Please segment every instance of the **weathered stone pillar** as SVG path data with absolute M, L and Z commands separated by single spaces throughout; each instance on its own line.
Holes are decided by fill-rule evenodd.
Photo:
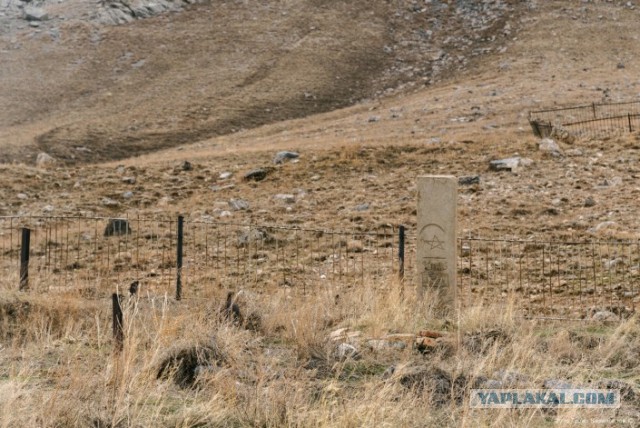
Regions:
M 437 300 L 436 305 L 439 313 L 447 314 L 452 312 L 455 307 L 456 291 L 456 217 L 457 191 L 457 179 L 452 176 L 420 176 L 417 183 L 418 197 L 417 222 L 418 226 L 417 259 L 417 285 L 418 299 L 422 300 L 427 289 Z

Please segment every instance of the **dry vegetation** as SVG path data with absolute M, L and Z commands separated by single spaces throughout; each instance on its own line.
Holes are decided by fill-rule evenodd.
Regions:
M 362 231 L 393 224 L 415 225 L 415 177 L 420 174 L 480 175 L 480 183 L 459 188 L 459 229 L 464 236 L 557 240 L 637 239 L 638 162 L 640 158 L 638 135 L 559 143 L 564 155 L 554 157 L 540 151 L 525 119 L 527 110 L 542 106 L 635 98 L 638 87 L 638 9 L 624 1 L 513 2 L 509 17 L 486 30 L 496 37 L 492 52 L 416 77 L 397 64 L 421 62 L 420 49 L 400 43 L 428 20 L 406 2 L 288 2 L 219 2 L 110 29 L 71 21 L 61 28 L 61 42 L 51 45 L 45 33 L 19 32 L 0 36 L 0 142 L 6 164 L 0 165 L 0 215 L 187 216 L 188 220 L 265 224 Z M 210 287 L 203 273 L 199 297 L 176 302 L 159 292 L 124 298 L 125 342 L 119 354 L 111 335 L 110 286 L 93 295 L 53 283 L 39 283 L 30 292 L 17 293 L 15 265 L 4 267 L 0 303 L 0 427 L 295 426 L 637 426 L 640 422 L 640 329 L 636 315 L 617 323 L 532 321 L 519 318 L 516 302 L 467 307 L 445 320 L 434 316 L 429 298 L 416 302 L 411 285 L 371 278 L 366 287 L 348 287 L 338 282 L 306 294 L 271 282 L 263 286 L 234 285 L 240 311 L 260 323 L 235 322 L 221 313 L 229 286 Z M 538 388 L 556 381 L 579 387 L 614 387 L 623 390 L 622 408 L 610 411 L 562 410 L 481 411 L 468 408 L 469 389 L 500 383 L 503 387 Z M 422 353 L 414 344 L 377 346 L 379 339 L 400 334 L 414 335 L 425 328 L 445 334 Z M 489 171 L 488 161 L 518 154 L 534 162 L 516 173 Z M 242 174 L 261 165 L 274 168 L 263 182 L 245 182 Z M 273 166 L 273 154 L 283 149 L 300 151 L 300 161 Z M 32 166 L 36 152 L 47 149 L 59 160 L 43 169 Z M 487 46 L 487 39 L 455 52 L 457 57 Z M 230 199 L 248 200 L 249 210 L 230 210 Z M 384 46 L 395 43 L 402 48 L 388 58 Z M 273 198 L 276 194 L 293 194 L 294 204 Z

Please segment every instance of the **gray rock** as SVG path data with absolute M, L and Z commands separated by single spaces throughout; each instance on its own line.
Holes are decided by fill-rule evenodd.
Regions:
M 233 184 L 227 184 L 229 185 L 220 186 L 214 185 L 216 186 L 211 186 L 211 190 L 215 192 L 219 192 L 220 191 L 234 188 L 236 186 Z
M 231 208 L 236 211 L 245 210 L 249 209 L 249 203 L 246 201 L 242 199 L 230 199 L 228 203 Z
M 29 6 L 24 9 L 24 18 L 28 21 L 45 21 L 49 19 L 49 17 L 46 11 L 40 8 L 36 7 Z
M 601 223 L 600 223 L 594 227 L 588 229 L 588 232 L 593 233 L 595 233 L 603 229 L 616 225 L 616 222 L 612 221 L 606 221 Z
M 290 151 L 281 151 L 276 154 L 273 160 L 274 165 L 275 164 L 281 164 L 285 162 L 286 161 L 299 158 L 299 153 Z
M 371 123 L 379 122 L 380 121 L 380 117 L 378 116 L 371 116 L 370 118 L 369 116 L 368 122 Z
M 104 231 L 104 237 L 113 236 L 118 236 L 122 235 L 131 234 L 132 230 L 129 223 L 127 219 L 119 218 L 115 218 L 113 219 L 109 219 Z
M 494 171 L 510 171 L 515 172 L 521 168 L 531 165 L 533 161 L 530 160 L 530 159 L 518 157 L 512 157 L 499 160 L 490 161 L 490 169 Z
M 233 175 L 233 173 L 231 172 L 223 172 L 219 175 L 219 179 L 224 180 L 226 180 L 232 177 Z
M 54 164 L 56 161 L 53 157 L 48 154 L 44 152 L 42 152 L 37 155 L 36 160 L 36 166 L 41 167 L 45 167 L 49 165 Z
M 480 184 L 480 178 L 479 174 L 474 176 L 467 176 L 459 177 L 458 180 L 458 184 L 462 186 L 472 185 L 476 184 Z
M 16 196 L 17 198 L 21 200 L 25 200 L 28 199 L 28 195 L 24 193 L 18 193 Z
M 596 201 L 591 197 L 590 196 L 586 198 L 584 202 L 584 207 L 592 207 L 596 205 Z
M 278 194 L 274 196 L 274 199 L 279 200 L 287 204 L 292 204 L 296 202 L 296 199 L 294 195 L 290 194 Z
M 134 195 L 132 191 L 127 191 L 123 193 L 122 196 L 125 199 L 131 199 Z
M 123 177 L 122 180 L 122 182 L 129 184 L 135 184 L 136 182 L 136 178 L 134 177 Z
M 249 181 L 260 181 L 264 180 L 271 171 L 270 169 L 264 168 L 259 168 L 250 171 L 244 175 L 244 180 Z
M 592 319 L 596 321 L 617 321 L 620 319 L 619 316 L 612 312 L 607 310 L 602 310 L 594 313 L 591 318 Z
M 181 167 L 182 170 L 185 171 L 189 171 L 193 170 L 193 168 L 192 164 L 188 161 L 185 160 L 182 164 Z
M 350 344 L 346 343 L 341 343 L 336 346 L 334 353 L 334 357 L 340 360 L 345 360 L 350 358 L 353 359 L 359 359 L 360 357 L 359 353 L 356 347 Z
M 120 205 L 118 201 L 112 199 L 107 197 L 106 197 L 101 200 L 102 205 L 103 205 L 107 207 L 116 207 Z
M 550 155 L 554 157 L 558 157 L 562 155 L 562 151 L 558 144 L 553 139 L 549 138 L 545 138 L 540 141 L 538 146 L 539 150 Z
M 50 213 L 54 211 L 54 207 L 51 205 L 47 205 L 42 208 L 42 211 L 46 213 Z
M 358 205 L 357 205 L 354 209 L 359 212 L 366 211 L 370 209 L 370 204 L 366 203 Z
M 265 230 L 252 228 L 247 231 L 238 232 L 238 247 L 244 247 L 250 244 L 258 242 L 262 242 L 267 243 L 272 241 L 273 239 L 269 233 Z

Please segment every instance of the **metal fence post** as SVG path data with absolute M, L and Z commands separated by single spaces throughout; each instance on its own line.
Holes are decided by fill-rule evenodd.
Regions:
M 182 278 L 183 256 L 183 230 L 184 216 L 178 216 L 177 241 L 177 266 L 176 289 L 176 300 L 181 300 L 182 285 L 181 276 Z
M 113 335 L 115 343 L 115 348 L 116 352 L 122 351 L 123 347 L 124 338 L 123 321 L 123 314 L 121 304 L 121 296 L 116 293 L 112 293 L 112 315 Z
M 401 281 L 404 280 L 405 268 L 405 228 L 402 224 L 399 227 L 399 244 L 398 248 L 399 268 L 399 277 Z
M 22 228 L 21 246 L 20 259 L 20 279 L 19 290 L 26 290 L 29 288 L 28 279 L 29 274 L 28 269 L 29 262 L 30 242 L 30 229 L 26 228 Z
M 628 118 L 629 132 L 632 133 L 633 131 L 632 127 L 631 116 L 629 112 L 628 114 Z

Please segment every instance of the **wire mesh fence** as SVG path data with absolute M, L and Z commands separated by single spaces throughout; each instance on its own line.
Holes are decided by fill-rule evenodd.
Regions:
M 297 293 L 306 294 L 328 285 L 346 287 L 383 283 L 398 274 L 399 266 L 397 256 L 397 227 L 384 226 L 375 231 L 333 231 L 275 226 L 265 226 L 189 221 L 181 224 L 181 220 L 130 218 L 118 219 L 71 217 L 2 217 L 0 221 L 0 239 L 2 276 L 1 281 L 3 288 L 17 288 L 20 281 L 22 236 L 20 231 L 27 227 L 31 232 L 29 258 L 28 289 L 43 291 L 58 291 L 77 290 L 86 295 L 106 295 L 116 288 L 126 289 L 134 281 L 139 281 L 141 291 L 153 294 L 181 295 L 187 298 L 203 296 L 219 288 L 270 287 L 287 287 Z
M 400 285 L 408 290 L 415 288 L 416 236 L 410 232 L 399 234 L 400 227 L 382 226 L 377 230 L 336 231 L 290 227 L 185 221 L 179 219 L 54 217 L 0 217 L 0 286 L 5 289 L 28 289 L 35 292 L 77 292 L 88 298 L 104 298 L 115 292 L 126 291 L 134 281 L 138 281 L 140 293 L 155 296 L 172 296 L 188 299 L 207 298 L 223 289 L 285 290 L 300 296 L 334 292 L 356 287 L 368 287 L 375 291 Z M 511 301 L 522 316 L 590 319 L 600 313 L 613 314 L 621 318 L 633 314 L 639 301 L 640 283 L 640 242 L 551 242 L 462 238 L 457 241 L 458 294 L 462 308 L 490 303 Z M 28 277 L 24 278 L 24 233 L 25 227 L 31 231 L 28 258 Z M 402 272 L 404 281 L 397 281 Z
M 637 132 L 640 128 L 640 102 L 607 103 L 594 103 L 586 105 L 563 108 L 534 111 L 529 112 L 529 121 L 536 136 L 541 137 L 548 137 L 555 133 L 567 132 L 577 136 L 594 137 L 601 137 L 619 134 Z
M 459 284 L 463 306 L 486 301 L 510 300 L 516 302 L 516 306 L 524 317 L 550 317 L 580 319 L 609 318 L 613 317 L 624 318 L 634 313 L 639 300 L 640 282 L 640 242 L 543 242 L 504 240 L 460 239 Z

